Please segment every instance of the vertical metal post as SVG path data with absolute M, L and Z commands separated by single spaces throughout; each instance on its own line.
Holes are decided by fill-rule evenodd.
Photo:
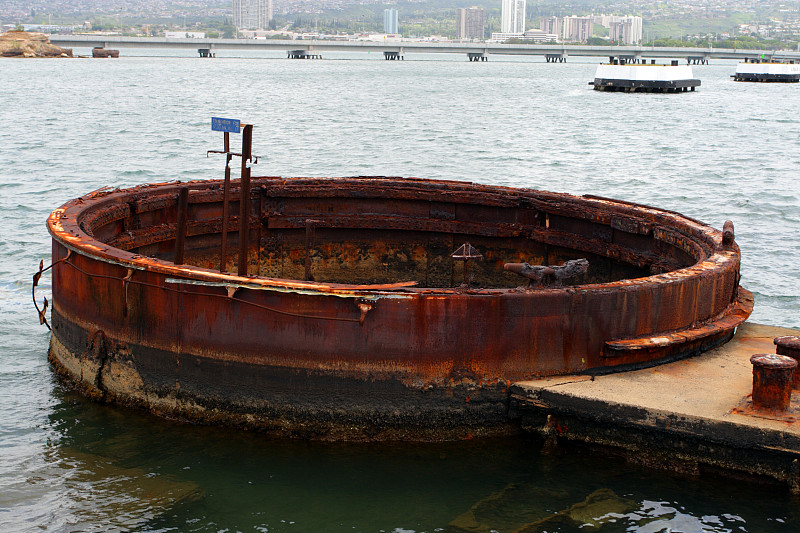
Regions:
M 179 190 L 178 199 L 177 222 L 174 259 L 173 262 L 177 265 L 184 264 L 184 255 L 187 217 L 188 213 L 188 195 L 189 191 L 187 187 L 181 187 Z
M 252 135 L 253 125 L 244 125 L 242 147 L 242 164 L 240 193 L 239 240 L 238 275 L 243 276 L 247 276 L 247 259 L 249 244 L 250 191 L 250 170 L 249 165 L 251 157 L 252 143 Z
M 230 150 L 230 136 L 229 132 L 224 132 L 224 152 L 226 152 L 226 163 L 223 190 L 223 207 L 221 237 L 220 266 L 219 271 L 224 273 L 227 262 L 227 234 L 229 219 L 230 173 L 230 164 L 232 157 Z
M 312 262 L 311 253 L 314 242 L 315 224 L 316 221 L 311 219 L 305 219 L 305 226 L 305 281 L 313 281 L 313 277 L 311 273 Z
M 262 238 L 263 216 L 263 190 L 257 194 L 258 205 L 257 207 L 258 211 L 257 216 L 258 223 L 256 227 L 257 229 L 256 263 L 256 275 L 261 276 L 261 267 L 262 249 L 263 243 Z
M 753 379 L 752 400 L 754 409 L 777 411 L 784 411 L 789 407 L 791 399 L 792 382 L 798 365 L 797 361 L 787 356 L 772 354 L 755 354 L 750 359 L 753 369 Z
M 773 339 L 776 346 L 776 353 L 779 355 L 788 356 L 795 360 L 800 364 L 800 336 L 780 336 Z M 795 371 L 792 383 L 792 388 L 795 390 L 800 390 L 800 371 Z

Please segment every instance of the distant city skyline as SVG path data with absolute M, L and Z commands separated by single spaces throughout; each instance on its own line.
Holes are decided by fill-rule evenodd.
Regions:
M 595 15 L 580 17 L 574 15 L 567 17 L 542 17 L 539 26 L 543 32 L 558 35 L 560 40 L 571 42 L 585 42 L 594 35 L 594 25 L 599 24 L 609 29 L 609 36 L 612 41 L 627 45 L 638 44 L 642 42 L 643 24 L 642 18 L 637 16 Z
M 529 25 L 510 29 L 532 31 L 537 25 L 537 19 L 554 15 L 563 18 L 570 15 L 585 16 L 592 12 L 633 13 L 642 18 L 642 30 L 636 18 L 615 21 L 604 25 L 609 30 L 596 33 L 591 37 L 621 44 L 633 44 L 668 39 L 687 41 L 715 41 L 753 39 L 768 41 L 768 47 L 785 45 L 797 50 L 800 39 L 800 4 L 778 0 L 678 0 L 668 2 L 653 0 L 620 0 L 585 3 L 565 3 L 560 0 L 537 0 L 527 12 Z M 234 37 L 236 33 L 233 23 L 233 0 L 194 0 L 190 2 L 166 2 L 162 0 L 0 0 L 0 25 L 7 29 L 20 25 L 64 32 L 87 30 L 153 35 L 163 35 L 165 31 L 200 31 Z M 286 33 L 380 33 L 383 29 L 383 5 L 376 5 L 373 0 L 282 0 L 274 5 L 274 18 L 246 26 L 272 28 Z M 451 9 L 442 9 L 440 3 L 429 0 L 414 1 L 413 10 L 405 13 L 404 30 L 408 35 L 423 37 L 439 36 L 457 38 L 461 35 L 456 13 L 457 4 Z M 464 10 L 474 3 L 485 10 L 484 37 L 489 29 L 496 37 L 527 39 L 532 38 L 518 32 L 499 34 L 503 1 L 463 0 Z M 557 29 L 541 28 L 546 35 L 557 34 L 559 40 L 563 39 L 563 27 Z M 350 6 L 364 6 L 350 14 Z

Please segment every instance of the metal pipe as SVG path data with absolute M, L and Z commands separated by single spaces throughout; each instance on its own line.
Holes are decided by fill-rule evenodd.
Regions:
M 188 195 L 189 191 L 187 187 L 183 187 L 179 189 L 178 198 L 177 225 L 176 233 L 175 244 L 174 264 L 184 264 L 184 256 L 187 218 L 188 214 Z
M 312 262 L 311 253 L 314 241 L 315 220 L 307 219 L 305 221 L 305 255 L 304 268 L 305 272 L 304 277 L 305 281 L 313 281 L 313 277 L 311 273 Z
M 247 259 L 249 243 L 250 192 L 250 170 L 249 165 L 251 157 L 253 125 L 244 125 L 242 147 L 242 164 L 240 193 L 239 240 L 238 275 L 243 276 L 247 276 Z
M 222 217 L 221 240 L 220 262 L 219 271 L 224 273 L 227 262 L 227 234 L 229 218 L 230 174 L 230 164 L 232 157 L 230 151 L 229 138 L 229 132 L 224 132 L 224 150 L 226 153 L 226 163 L 223 190 L 223 212 Z

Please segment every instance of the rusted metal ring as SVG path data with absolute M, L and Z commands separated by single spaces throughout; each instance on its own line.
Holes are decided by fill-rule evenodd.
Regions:
M 774 354 L 754 354 L 750 359 L 751 364 L 765 369 L 784 370 L 795 368 L 798 366 L 798 362 L 793 358 L 786 356 Z
M 800 351 L 800 336 L 793 336 L 781 336 L 774 338 L 774 343 L 779 349 L 784 348 L 786 349 Z M 788 355 L 786 354 L 780 354 L 783 355 Z

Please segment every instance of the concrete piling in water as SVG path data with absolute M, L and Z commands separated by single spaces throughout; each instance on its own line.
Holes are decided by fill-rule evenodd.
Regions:
M 755 354 L 750 359 L 753 369 L 753 379 L 752 400 L 754 408 L 763 410 L 784 411 L 790 406 L 792 384 L 798 363 L 791 357 L 773 354 Z
M 782 336 L 774 338 L 774 343 L 776 346 L 776 353 L 779 355 L 790 357 L 800 364 L 800 336 Z M 800 390 L 800 371 L 795 371 L 792 383 L 792 389 L 796 390 Z
M 291 50 L 287 51 L 287 57 L 290 59 L 322 59 L 322 55 L 314 52 L 310 50 L 299 49 L 297 50 Z

